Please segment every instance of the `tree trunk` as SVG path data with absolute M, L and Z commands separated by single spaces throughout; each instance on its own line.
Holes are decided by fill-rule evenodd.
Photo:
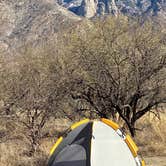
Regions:
M 131 120 L 129 128 L 130 132 L 132 137 L 135 137 L 136 133 L 135 124 L 136 121 L 135 120 Z
M 37 149 L 38 145 L 35 143 L 31 143 L 31 149 L 29 151 L 29 156 L 32 157 L 35 153 Z

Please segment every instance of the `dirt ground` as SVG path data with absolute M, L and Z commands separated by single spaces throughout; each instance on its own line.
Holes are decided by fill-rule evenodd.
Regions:
M 166 156 L 159 156 L 155 157 L 146 157 L 144 158 L 146 162 L 146 165 L 149 166 L 166 166 Z

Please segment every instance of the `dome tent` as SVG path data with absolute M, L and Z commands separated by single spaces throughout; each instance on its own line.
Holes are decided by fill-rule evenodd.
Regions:
M 140 161 L 137 154 L 138 149 L 137 147 L 129 135 L 125 135 L 120 129 L 118 125 L 112 121 L 107 119 L 101 119 L 101 121 L 93 121 L 86 119 L 74 124 L 70 128 L 65 134 L 65 135 L 60 137 L 55 144 L 51 150 L 50 155 L 51 155 L 47 166 L 145 166 L 144 161 Z

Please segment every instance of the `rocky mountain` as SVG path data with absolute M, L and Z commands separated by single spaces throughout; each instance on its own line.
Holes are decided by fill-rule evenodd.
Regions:
M 95 16 L 99 16 L 104 15 L 111 14 L 115 15 L 124 14 L 131 16 L 143 15 L 154 16 L 160 16 L 161 19 L 166 21 L 166 0 L 0 0 L 0 52 L 2 51 L 10 50 L 18 48 L 22 47 L 23 45 L 30 44 L 34 46 L 38 45 L 40 43 L 44 43 L 48 40 L 53 36 L 57 37 L 56 36 L 57 32 L 61 31 L 64 27 L 68 28 L 74 24 L 80 21 L 84 17 L 91 18 Z
M 58 3 L 62 6 L 75 13 L 80 16 L 84 16 L 90 18 L 97 15 L 111 14 L 115 15 L 122 14 L 120 13 L 125 14 L 130 16 L 147 15 L 154 16 L 159 15 L 164 16 L 165 20 L 166 18 L 166 0 L 57 0 Z
M 69 27 L 75 22 L 79 21 L 80 17 L 77 16 L 71 12 L 60 6 L 53 0 L 0 0 L 0 50 L 2 51 L 14 48 L 18 48 L 25 44 L 30 43 L 34 45 L 38 44 L 44 40 L 45 41 L 55 34 L 64 27 Z

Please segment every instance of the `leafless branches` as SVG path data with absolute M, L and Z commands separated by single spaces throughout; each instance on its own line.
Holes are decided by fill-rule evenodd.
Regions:
M 93 33 L 88 32 L 84 37 L 78 36 L 77 41 L 78 46 L 74 47 L 72 54 L 79 53 L 80 59 L 79 66 L 85 73 L 82 79 L 82 84 L 76 85 L 74 99 L 82 99 L 83 103 L 85 100 L 96 111 L 99 116 L 106 117 L 114 117 L 116 113 L 124 120 L 133 136 L 135 135 L 135 122 L 138 120 L 153 108 L 155 107 L 159 107 L 165 102 L 166 98 L 165 94 L 166 88 L 165 83 L 166 79 L 165 70 L 166 60 L 165 62 L 166 54 L 165 44 L 163 41 L 165 34 L 162 30 L 154 30 L 153 25 L 147 22 L 141 25 L 137 22 L 133 22 L 129 24 L 128 20 L 123 18 L 118 20 L 110 19 L 98 22 L 93 25 Z

